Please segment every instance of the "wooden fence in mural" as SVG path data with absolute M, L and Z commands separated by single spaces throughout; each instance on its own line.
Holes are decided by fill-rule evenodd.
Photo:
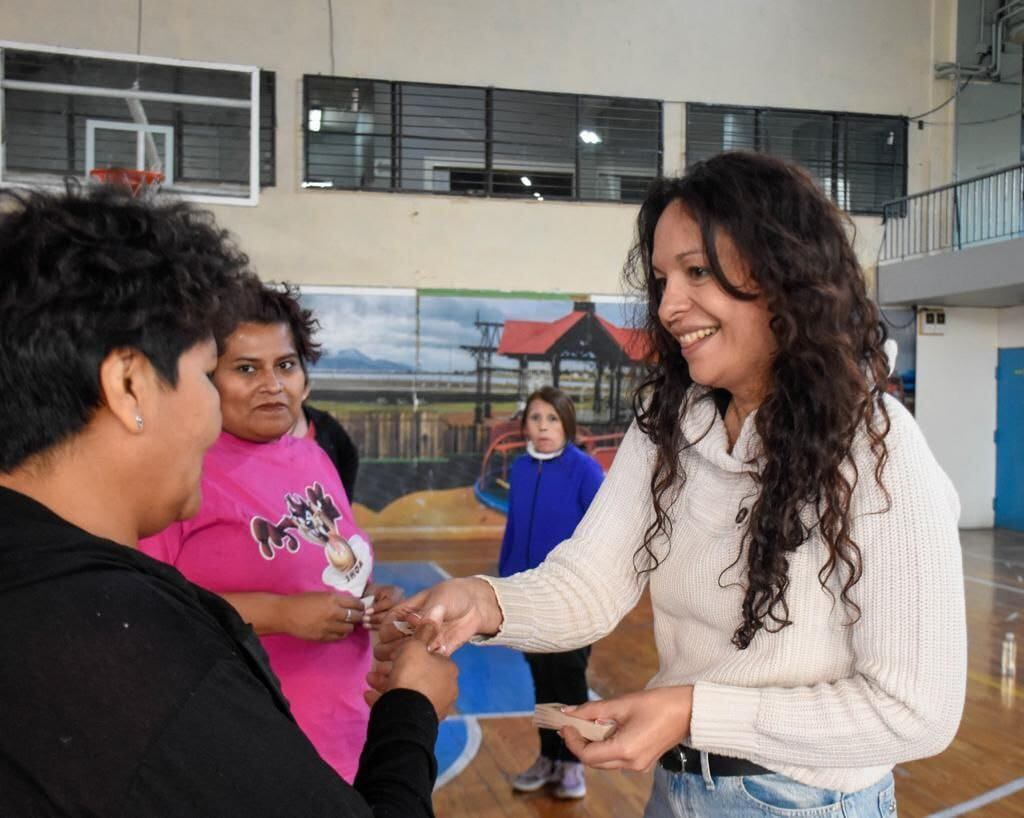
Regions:
M 430 459 L 483 452 L 487 445 L 489 433 L 486 424 L 452 424 L 444 416 L 428 411 L 410 412 L 374 412 L 340 413 L 336 415 L 352 439 L 362 459 Z

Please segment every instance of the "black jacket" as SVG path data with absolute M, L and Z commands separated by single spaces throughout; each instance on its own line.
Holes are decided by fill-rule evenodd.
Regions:
M 358 451 L 344 427 L 329 413 L 304 404 L 303 408 L 307 421 L 313 425 L 315 442 L 325 451 L 337 470 L 350 503 L 354 502 L 354 493 L 359 461 Z
M 188 582 L 176 570 L 131 549 L 87 534 L 27 497 L 0 486 L 0 816 L 40 816 L 334 816 L 432 816 L 431 793 L 436 771 L 433 749 L 438 721 L 428 699 L 408 689 L 389 692 L 374 707 L 354 789 L 323 762 L 295 723 L 253 630 L 220 598 Z

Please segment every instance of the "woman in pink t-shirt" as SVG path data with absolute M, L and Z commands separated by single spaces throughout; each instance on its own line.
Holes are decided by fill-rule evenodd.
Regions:
M 316 320 L 300 307 L 293 291 L 272 289 L 253 280 L 220 335 L 224 340 L 213 379 L 221 398 L 224 431 L 204 459 L 201 508 L 198 515 L 140 543 L 140 549 L 177 567 L 187 578 L 226 597 L 259 634 L 296 719 L 323 758 L 347 780 L 352 781 L 365 738 L 369 709 L 362 696 L 372 659 L 369 630 L 375 628 L 402 593 L 394 587 L 371 584 L 374 555 L 367 537 L 358 527 L 336 469 L 316 442 L 288 434 L 301 410 L 306 365 L 318 358 L 319 348 L 311 339 Z

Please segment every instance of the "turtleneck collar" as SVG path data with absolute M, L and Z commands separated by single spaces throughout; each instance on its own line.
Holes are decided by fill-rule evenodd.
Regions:
M 554 452 L 546 453 L 541 452 L 536 449 L 531 441 L 527 441 L 527 453 L 533 458 L 537 460 L 544 461 L 552 460 L 558 457 L 564 452 L 566 447 L 565 445 L 561 448 Z
M 761 443 L 755 427 L 756 409 L 745 418 L 735 444 L 730 452 L 724 420 L 715 405 L 710 388 L 694 384 L 687 396 L 688 410 L 682 418 L 682 430 L 684 436 L 704 458 L 728 472 L 743 472 L 756 470 L 761 454 Z

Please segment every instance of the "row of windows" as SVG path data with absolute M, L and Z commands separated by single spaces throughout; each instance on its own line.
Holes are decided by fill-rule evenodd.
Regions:
M 306 75 L 303 81 L 304 154 L 302 184 L 307 187 L 443 193 L 468 196 L 638 202 L 662 168 L 662 104 L 652 100 Z M 124 99 L 52 92 L 67 87 L 141 88 L 166 95 L 197 94 L 231 100 L 249 98 L 248 81 L 244 74 L 186 66 L 124 63 L 106 59 L 5 49 L 3 79 L 23 82 L 4 91 L 5 175 L 82 175 L 101 158 L 133 157 L 141 140 L 136 126 L 116 123 L 127 118 Z M 803 165 L 838 206 L 855 213 L 880 213 L 884 202 L 906 194 L 907 120 L 902 117 L 690 104 L 686 105 L 686 158 L 688 165 L 725 150 L 746 149 L 779 155 Z M 249 184 L 249 113 L 246 109 L 160 100 L 146 102 L 147 129 L 174 175 L 173 183 L 184 192 Z M 275 74 L 260 71 L 259 184 L 275 184 Z M 35 90 L 30 83 L 50 84 L 50 91 Z
M 884 202 L 906 195 L 907 143 L 907 124 L 904 118 L 829 112 L 814 112 L 689 104 L 687 108 L 686 160 L 689 164 L 727 150 L 751 150 L 768 153 L 796 162 L 809 172 L 818 184 L 841 208 L 856 213 L 881 214 Z
M 649 100 L 518 91 L 502 89 L 308 76 L 304 80 L 305 142 L 304 182 L 307 186 L 450 193 L 467 195 L 587 200 L 639 201 L 661 167 L 661 103 Z
M 642 199 L 651 180 L 661 172 L 662 104 L 650 100 L 595 97 L 315 76 L 304 78 L 305 149 L 304 186 L 438 192 L 469 195 L 637 202 Z M 907 119 L 898 117 L 692 104 L 686 105 L 687 165 L 726 150 L 744 149 L 770 153 L 801 164 L 840 207 L 855 213 L 878 214 L 886 201 L 906 195 L 907 153 Z

